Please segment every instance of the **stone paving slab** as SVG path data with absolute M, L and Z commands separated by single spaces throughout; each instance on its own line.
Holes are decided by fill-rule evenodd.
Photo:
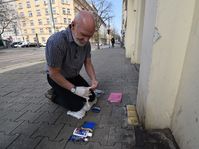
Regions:
M 37 119 L 38 118 L 42 115 L 42 112 L 34 112 L 28 111 L 26 112 L 21 116 L 17 119 L 15 120 L 18 121 L 27 121 L 31 123 L 34 123 Z
M 42 124 L 41 124 L 37 130 L 38 131 L 35 131 L 33 135 L 30 137 L 34 138 L 39 137 L 43 137 L 41 136 L 47 137 L 51 140 L 55 140 L 55 139 L 58 135 L 61 130 L 62 128 L 63 130 L 64 124 L 49 125 L 49 124 L 44 123 Z
M 128 104 L 132 104 L 136 102 L 138 79 L 138 73 L 135 66 L 131 64 L 125 57 L 124 50 L 119 48 L 109 49 L 97 50 L 92 52 L 93 61 L 96 71 L 97 77 L 99 81 L 99 88 L 105 92 L 99 99 L 96 105 L 101 107 L 101 113 L 94 113 L 90 110 L 83 119 L 79 120 L 67 115 L 67 110 L 53 103 L 45 98 L 44 94 L 50 87 L 46 80 L 46 76 L 44 72 L 44 64 L 40 64 L 29 67 L 14 70 L 0 74 L 0 149 L 8 148 L 9 149 L 15 148 L 16 149 L 52 149 L 99 149 L 129 149 L 133 147 L 135 143 L 134 131 L 133 127 L 127 124 L 127 116 L 125 106 Z M 80 127 L 85 121 L 92 121 L 97 124 L 92 137 L 89 142 L 79 143 L 68 142 L 68 138 L 76 127 Z M 118 104 L 113 104 L 108 102 L 107 99 L 111 92 L 122 92 L 123 94 L 122 102 Z M 88 79 L 83 68 L 82 76 Z
M 5 148 L 11 144 L 11 143 L 17 139 L 19 135 L 5 135 L 4 133 L 0 133 L 0 147 L 1 149 Z
M 65 146 L 67 142 L 66 140 L 58 141 L 52 141 L 47 139 L 49 138 L 44 138 L 36 147 L 35 149 L 64 149 Z
M 20 135 L 16 140 L 9 145 L 7 149 L 15 149 L 19 148 L 20 149 L 34 149 L 39 142 L 40 142 L 42 138 L 39 138 L 39 137 L 35 139 L 27 138 L 26 136 Z
M 39 123 L 30 123 L 26 121 L 23 121 L 20 125 L 15 128 L 10 134 L 20 134 L 27 137 L 28 138 L 32 136 L 34 132 L 36 132 L 38 129 L 40 125 Z
M 0 126 L 0 132 L 2 132 L 6 134 L 9 134 L 11 132 L 23 122 L 17 122 L 6 120 L 1 120 L 0 123 L 1 128 Z

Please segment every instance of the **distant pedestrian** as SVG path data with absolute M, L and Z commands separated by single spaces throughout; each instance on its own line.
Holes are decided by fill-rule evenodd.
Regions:
M 91 46 L 89 40 L 93 35 L 95 31 L 95 21 L 93 16 L 94 15 L 87 11 L 80 11 L 72 22 L 66 30 L 56 33 L 50 37 L 47 42 L 46 49 L 46 57 L 48 72 L 47 77 L 48 81 L 52 88 L 51 92 L 46 93 L 47 98 L 51 95 L 56 103 L 68 109 L 71 115 L 79 119 L 83 117 L 84 115 L 96 101 L 95 95 L 93 91 L 95 90 L 98 84 L 96 77 L 94 68 L 91 59 Z M 91 80 L 90 86 L 79 74 L 83 65 L 84 65 L 87 73 Z
M 112 37 L 111 40 L 112 47 L 114 47 L 115 41 L 114 37 Z

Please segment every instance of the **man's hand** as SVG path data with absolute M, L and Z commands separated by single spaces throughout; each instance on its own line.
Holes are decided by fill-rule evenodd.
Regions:
M 79 86 L 77 87 L 76 88 L 76 89 L 74 93 L 77 95 L 87 99 L 91 94 L 90 89 L 90 87 Z
M 96 89 L 98 85 L 98 81 L 96 80 L 91 80 L 91 85 L 90 89 L 95 90 Z

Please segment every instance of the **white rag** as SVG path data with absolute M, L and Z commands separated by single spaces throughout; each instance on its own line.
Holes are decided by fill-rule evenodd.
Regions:
M 81 110 L 76 112 L 72 111 L 68 111 L 67 114 L 78 119 L 82 119 L 85 115 L 86 111 L 82 108 Z

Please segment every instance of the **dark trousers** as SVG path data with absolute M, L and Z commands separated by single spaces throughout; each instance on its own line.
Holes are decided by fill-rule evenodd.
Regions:
M 74 111 L 79 111 L 84 105 L 86 101 L 86 99 L 77 95 L 66 89 L 62 87 L 52 80 L 48 74 L 47 77 L 48 82 L 53 89 L 55 96 L 54 102 L 59 105 L 69 110 Z M 67 80 L 76 86 L 82 86 L 89 87 L 89 84 L 79 75 L 73 78 L 68 78 Z M 95 99 L 95 95 L 93 91 L 91 91 L 92 95 L 90 96 L 89 97 L 89 101 L 91 102 Z

